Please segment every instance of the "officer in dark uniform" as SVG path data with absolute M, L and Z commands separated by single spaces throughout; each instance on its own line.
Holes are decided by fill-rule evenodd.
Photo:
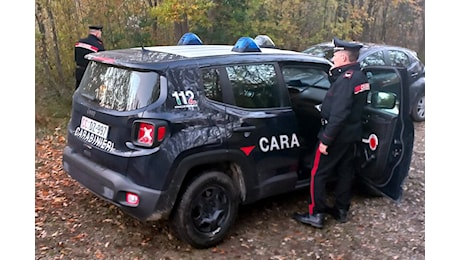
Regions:
M 103 26 L 98 25 L 89 26 L 89 33 L 87 37 L 81 39 L 75 44 L 74 53 L 75 60 L 76 64 L 75 74 L 76 80 L 76 84 L 75 89 L 77 89 L 79 85 L 84 73 L 89 61 L 84 58 L 85 55 L 89 53 L 104 51 L 105 50 L 103 42 L 101 38 Z
M 353 161 L 357 142 L 361 141 L 362 131 L 362 124 L 361 120 L 363 109 L 366 103 L 368 91 L 371 89 L 366 76 L 361 70 L 360 65 L 357 61 L 361 45 L 354 42 L 345 42 L 334 37 L 334 56 L 332 60 L 334 64 L 329 73 L 329 78 L 331 85 L 321 105 L 321 117 L 322 127 L 318 135 L 318 144 L 311 173 L 310 192 L 310 201 L 308 213 L 303 214 L 295 213 L 292 217 L 298 221 L 322 229 L 326 213 L 330 214 L 341 223 L 346 222 L 351 200 L 351 193 L 354 171 Z M 335 198 L 335 206 L 329 208 L 326 203 L 326 183 L 334 174 L 337 178 L 334 194 Z

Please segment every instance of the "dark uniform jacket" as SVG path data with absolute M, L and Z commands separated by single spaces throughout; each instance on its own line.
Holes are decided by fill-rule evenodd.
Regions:
M 370 88 L 366 75 L 361 70 L 359 63 L 355 63 L 331 69 L 329 78 L 331 85 L 325 97 L 321 107 L 321 115 L 323 119 L 324 125 L 318 135 L 319 140 L 324 144 L 329 146 L 338 143 L 348 143 L 361 140 L 362 131 L 361 122 L 362 112 L 367 100 L 367 95 Z
M 84 56 L 89 53 L 97 52 L 106 50 L 104 48 L 103 41 L 96 37 L 95 35 L 90 34 L 85 38 L 80 39 L 75 45 L 74 52 L 76 53 L 74 54 L 76 65 L 76 69 L 75 73 L 77 84 L 79 83 L 89 62 L 88 60 L 84 59 Z

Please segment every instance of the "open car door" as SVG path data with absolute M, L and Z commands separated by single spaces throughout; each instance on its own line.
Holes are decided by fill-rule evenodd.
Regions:
M 413 122 L 410 116 L 409 102 L 408 75 L 406 70 L 401 68 L 379 67 L 367 67 L 363 69 L 368 77 L 371 89 L 363 117 L 363 136 L 361 146 L 358 150 L 359 154 L 358 171 L 357 175 L 363 183 L 379 194 L 385 195 L 398 202 L 402 196 L 403 184 L 409 172 L 412 154 L 414 139 L 414 127 Z

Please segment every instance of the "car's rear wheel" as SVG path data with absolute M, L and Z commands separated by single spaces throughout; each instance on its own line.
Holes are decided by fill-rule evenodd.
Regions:
M 221 172 L 214 171 L 212 172 L 207 172 L 199 176 L 191 182 L 182 194 L 174 211 L 170 220 L 171 227 L 178 238 L 196 248 L 208 248 L 217 245 L 225 238 L 236 218 L 239 205 L 237 192 L 231 178 L 227 175 Z
M 413 120 L 417 122 L 420 122 L 425 120 L 425 95 L 426 94 L 422 93 L 418 95 L 413 104 L 411 114 Z

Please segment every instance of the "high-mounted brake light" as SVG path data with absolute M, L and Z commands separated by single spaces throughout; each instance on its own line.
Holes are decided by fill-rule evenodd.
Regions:
M 232 51 L 237 52 L 261 52 L 261 51 L 259 47 L 255 41 L 252 38 L 248 37 L 241 37 L 235 44 L 233 48 L 232 47 Z
M 115 59 L 111 58 L 101 57 L 90 57 L 91 60 L 97 61 L 102 63 L 111 64 L 115 64 Z
M 137 120 L 133 122 L 132 133 L 132 141 L 134 145 L 145 147 L 155 147 L 159 145 L 165 138 L 167 134 L 167 124 L 165 121 L 157 120 Z
M 274 43 L 270 37 L 266 35 L 259 35 L 253 40 L 256 42 L 259 47 L 264 48 L 276 48 L 275 44 Z
M 189 32 L 187 33 L 185 33 L 178 42 L 177 45 L 203 45 L 203 43 L 199 37 L 196 34 Z

